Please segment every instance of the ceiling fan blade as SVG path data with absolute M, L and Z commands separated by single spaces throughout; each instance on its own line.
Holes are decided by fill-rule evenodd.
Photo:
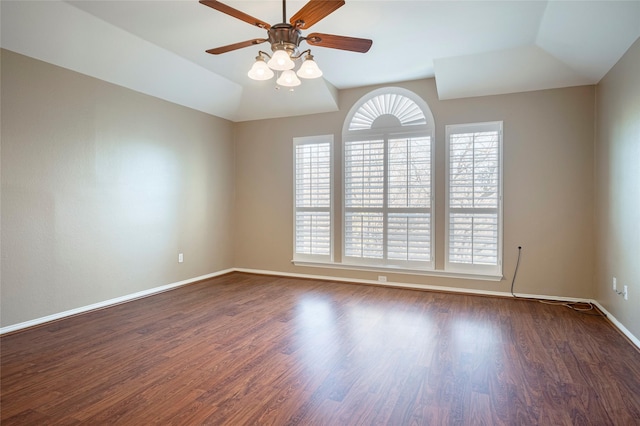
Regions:
M 311 33 L 306 38 L 307 43 L 316 46 L 345 50 L 356 52 L 365 53 L 369 50 L 372 45 L 372 40 L 327 34 L 317 33 Z
M 291 25 L 303 29 L 307 29 L 327 16 L 345 4 L 345 0 L 309 0 L 309 2 L 298 11 L 290 20 Z
M 200 0 L 199 2 L 204 5 L 208 6 L 214 9 L 231 16 L 263 29 L 270 29 L 270 24 L 253 17 L 245 13 L 226 5 L 216 0 Z
M 267 39 L 260 38 L 258 39 L 254 39 L 236 43 L 207 50 L 206 52 L 212 54 L 216 55 L 247 47 L 263 43 L 267 41 Z

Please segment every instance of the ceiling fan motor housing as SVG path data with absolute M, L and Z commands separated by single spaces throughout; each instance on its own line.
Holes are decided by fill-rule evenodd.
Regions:
M 271 26 L 268 32 L 268 40 L 271 45 L 272 51 L 281 50 L 286 50 L 291 55 L 296 55 L 298 50 L 299 43 L 303 40 L 300 30 L 293 26 L 287 23 L 281 23 Z

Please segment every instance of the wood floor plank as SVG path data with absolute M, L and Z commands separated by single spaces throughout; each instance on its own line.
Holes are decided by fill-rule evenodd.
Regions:
M 474 424 L 481 425 L 554 424 L 640 425 L 640 353 L 602 317 L 582 314 L 560 306 L 518 300 L 368 286 L 313 280 L 234 273 L 196 284 L 0 337 L 0 421 L 2 425 L 63 424 L 196 424 L 337 425 Z

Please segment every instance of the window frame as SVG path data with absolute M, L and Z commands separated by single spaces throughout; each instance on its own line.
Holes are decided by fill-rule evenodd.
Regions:
M 335 232 L 334 207 L 334 137 L 331 133 L 326 135 L 319 135 L 293 138 L 293 225 L 293 262 L 334 262 L 334 256 Z M 329 144 L 329 207 L 298 207 L 297 189 L 297 147 L 301 145 L 312 145 L 315 144 Z M 298 253 L 297 216 L 297 212 L 305 211 L 328 212 L 329 216 L 329 255 Z
M 485 122 L 445 125 L 445 231 L 444 252 L 445 260 L 444 264 L 445 272 L 502 277 L 503 253 L 503 204 L 504 200 L 503 191 L 504 180 L 503 175 L 503 121 Z M 451 136 L 454 134 L 488 132 L 486 131 L 498 131 L 498 184 L 497 205 L 495 209 L 476 207 L 469 209 L 478 213 L 483 210 L 495 210 L 497 217 L 497 235 L 496 239 L 497 251 L 497 265 L 490 265 L 473 263 L 469 264 L 450 261 L 450 219 L 451 215 L 450 194 L 450 178 Z
M 342 264 L 378 270 L 384 268 L 403 271 L 434 271 L 436 242 L 435 227 L 435 186 L 434 182 L 435 170 L 435 129 L 433 116 L 426 102 L 414 93 L 406 89 L 395 87 L 386 87 L 368 93 L 355 103 L 345 118 L 343 129 L 343 140 L 341 154 L 342 184 L 340 189 L 341 195 L 341 242 Z M 377 208 L 369 208 L 368 211 L 379 209 L 383 217 L 383 236 L 382 247 L 383 257 L 379 259 L 347 256 L 347 219 L 347 212 L 353 208 L 346 207 L 346 178 L 347 174 L 346 153 L 347 143 L 361 141 L 374 141 L 382 139 L 384 154 L 382 163 L 384 168 L 383 177 L 383 207 Z M 429 207 L 420 209 L 415 207 L 399 208 L 389 207 L 388 202 L 389 170 L 389 141 L 398 138 L 413 138 L 429 137 Z M 395 212 L 402 213 L 402 210 L 411 211 L 428 210 L 429 218 L 429 261 L 416 261 L 388 259 L 388 251 L 387 238 L 389 229 L 388 224 L 389 214 Z M 419 107 L 425 119 L 425 124 L 415 125 L 410 124 L 390 127 L 373 127 L 366 129 L 350 130 L 350 126 L 354 117 L 363 105 L 382 94 L 389 94 L 402 96 L 407 98 Z
M 342 138 L 334 141 L 335 135 L 310 136 L 305 138 L 294 138 L 294 142 L 306 139 L 330 138 L 330 256 L 323 257 L 302 255 L 296 255 L 296 193 L 293 194 L 294 239 L 292 264 L 299 266 L 351 271 L 364 271 L 486 281 L 502 281 L 503 247 L 504 228 L 503 201 L 504 169 L 502 121 L 453 124 L 445 126 L 445 137 L 436 139 L 435 123 L 429 106 L 421 97 L 407 89 L 396 87 L 384 87 L 367 93 L 353 104 L 343 123 Z M 363 261 L 360 257 L 345 256 L 345 216 L 345 184 L 346 174 L 345 147 L 347 142 L 357 140 L 391 139 L 426 135 L 430 137 L 430 249 L 430 264 L 427 268 L 421 260 L 418 265 L 404 264 L 378 259 L 374 262 Z M 491 125 L 499 126 L 499 176 L 497 256 L 498 265 L 487 267 L 483 265 L 469 266 L 449 261 L 449 223 L 450 135 L 453 131 Z M 392 111 L 396 104 L 404 105 L 396 116 Z M 384 159 L 385 174 L 389 171 L 388 159 Z M 444 157 L 445 164 L 436 164 L 436 160 Z M 398 238 L 400 255 L 402 251 L 402 238 Z M 376 121 L 381 115 L 388 115 L 384 119 Z M 295 181 L 295 148 L 293 177 Z M 400 221 L 398 229 L 403 229 L 404 224 Z M 422 113 L 416 109 L 412 102 L 418 106 Z M 410 99 L 397 99 L 403 96 Z M 444 205 L 439 204 L 444 200 Z

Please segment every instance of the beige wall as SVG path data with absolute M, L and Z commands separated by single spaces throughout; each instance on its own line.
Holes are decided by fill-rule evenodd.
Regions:
M 596 226 L 597 252 L 596 299 L 635 336 L 640 338 L 640 38 L 632 46 L 600 83 L 597 88 L 597 123 L 595 184 L 596 188 Z M 628 285 L 629 293 L 627 302 L 612 291 L 612 277 L 616 277 L 619 291 L 623 285 Z
M 340 152 L 342 124 L 351 106 L 374 87 L 340 91 L 340 112 L 234 124 L 3 50 L 2 57 L 2 327 L 233 267 L 376 280 L 378 273 L 292 266 L 292 139 L 299 136 L 334 134 L 336 154 Z M 504 280 L 495 282 L 385 273 L 390 281 L 494 291 L 509 291 L 519 245 L 525 247 L 515 288 L 518 293 L 594 298 L 593 156 L 595 88 L 581 87 L 439 102 L 433 79 L 398 84 L 425 98 L 436 121 L 436 264 L 441 268 L 444 261 L 444 130 L 446 124 L 504 120 Z M 336 211 L 340 212 L 340 173 L 336 182 Z M 176 263 L 177 252 L 185 252 L 185 264 Z M 337 172 L 341 161 L 336 157 Z
M 4 50 L 1 59 L 1 182 L 2 186 L 1 203 L 1 326 L 7 326 L 233 267 L 233 234 L 234 155 L 232 123 Z M 184 252 L 185 263 L 177 264 L 178 251 Z
M 532 294 L 590 298 L 594 296 L 593 178 L 594 102 L 595 90 L 592 86 L 446 101 L 438 101 L 434 79 L 399 84 L 424 98 L 433 112 L 436 125 L 436 210 L 437 266 L 444 264 L 444 132 L 446 124 L 504 120 L 504 280 L 493 282 L 385 273 L 390 281 L 493 291 L 509 291 L 519 245 L 524 246 L 516 284 L 516 292 Z M 240 268 L 376 280 L 379 273 L 292 266 L 293 229 L 292 178 L 293 172 L 292 141 L 294 137 L 333 133 L 336 153 L 340 153 L 343 121 L 352 104 L 376 87 L 340 91 L 340 112 L 282 119 L 236 123 L 236 213 L 235 266 Z M 340 212 L 340 163 L 336 158 L 335 211 Z

